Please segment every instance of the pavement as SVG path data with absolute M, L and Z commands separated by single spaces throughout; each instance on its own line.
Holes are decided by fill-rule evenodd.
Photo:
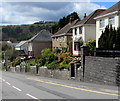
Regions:
M 50 78 L 37 76 L 28 74 L 20 73 L 14 73 L 10 72 L 0 71 L 0 74 L 2 74 L 0 77 L 0 84 L 2 87 L 0 86 L 0 90 L 2 91 L 1 96 L 2 94 L 2 99 L 12 99 L 11 101 L 15 101 L 14 100 L 18 101 L 24 99 L 24 100 L 27 99 L 34 101 L 35 100 L 44 101 L 44 100 L 46 101 L 51 99 L 51 101 L 57 101 L 61 99 L 66 99 L 66 100 L 63 101 L 66 101 L 69 99 L 68 101 L 74 101 L 75 99 L 80 101 L 80 99 L 93 99 L 90 101 L 99 101 L 95 99 L 106 99 L 106 101 L 117 101 L 120 95 L 118 93 L 118 87 L 116 86 L 101 85 L 88 83 L 80 82 L 75 82 L 67 80 L 62 80 Z M 112 100 L 115 99 L 117 100 Z M 4 100 L 6 101 L 8 100 Z

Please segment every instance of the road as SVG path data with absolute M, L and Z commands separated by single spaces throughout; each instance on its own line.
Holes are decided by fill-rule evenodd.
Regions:
M 92 84 L 85 83 L 81 82 L 77 82 L 61 80 L 49 78 L 43 77 L 27 74 L 16 73 L 6 72 L 2 72 L 2 76 L 0 79 L 0 84 L 2 84 L 2 99 L 118 99 L 118 88 L 116 87 L 111 86 L 107 86 Z

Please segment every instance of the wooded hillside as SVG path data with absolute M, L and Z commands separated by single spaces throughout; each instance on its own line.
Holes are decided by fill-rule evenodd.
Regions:
M 27 40 L 31 38 L 32 37 L 41 30 L 44 29 L 48 30 L 53 34 L 54 34 L 60 29 L 70 22 L 71 21 L 75 21 L 73 20 L 79 19 L 79 17 L 77 13 L 75 12 L 74 12 L 70 14 L 61 18 L 60 18 L 58 22 L 47 22 L 41 21 L 33 23 L 35 24 L 27 25 L 13 25 L 5 26 L 1 26 L 0 29 L 2 33 L 1 36 L 2 34 L 2 40 L 6 41 L 9 40 L 13 42 L 24 40 Z
M 16 25 L 12 26 L 14 25 L 6 26 L 2 26 L 0 29 L 1 31 L 2 29 L 2 40 L 10 40 L 14 42 L 23 40 L 27 40 L 33 36 L 40 31 L 40 30 L 45 29 L 49 30 L 51 33 L 51 27 L 56 23 L 54 22 L 52 23 L 46 23 L 40 24 L 42 23 L 27 25 Z

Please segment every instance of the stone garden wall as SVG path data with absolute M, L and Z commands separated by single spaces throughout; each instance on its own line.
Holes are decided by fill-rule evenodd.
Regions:
M 69 70 L 65 69 L 61 70 L 56 70 L 48 69 L 44 67 L 38 67 L 38 72 L 36 71 L 37 67 L 36 66 L 26 67 L 28 68 L 24 67 L 17 66 L 15 67 L 10 67 L 9 71 L 14 72 L 16 72 L 27 73 L 41 76 L 46 77 L 59 79 L 70 80 L 82 81 L 87 82 L 101 84 L 112 85 L 116 85 L 120 84 L 120 59 L 116 58 L 95 57 L 91 56 L 86 56 L 85 59 L 85 68 L 84 79 L 83 76 L 83 68 L 80 68 L 82 67 L 76 69 L 75 67 L 75 77 L 69 77 L 71 76 L 71 72 L 69 68 Z
M 110 58 L 100 57 L 86 56 L 85 59 L 85 74 L 84 81 L 87 82 L 96 83 L 103 84 L 114 85 L 118 85 L 120 80 L 120 58 Z

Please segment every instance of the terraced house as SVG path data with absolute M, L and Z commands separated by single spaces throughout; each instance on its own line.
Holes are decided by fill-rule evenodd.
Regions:
M 94 18 L 99 14 L 103 12 L 104 11 L 106 10 L 99 9 L 97 10 L 90 14 L 90 16 L 89 14 L 87 17 L 85 13 L 84 19 L 78 22 L 72 27 L 73 31 L 73 35 L 72 33 L 73 39 L 73 55 L 78 56 L 80 53 L 80 46 L 85 43 L 89 41 L 90 40 L 95 40 L 96 38 L 96 22 Z
M 59 49 L 61 52 L 67 52 L 65 51 L 70 52 L 72 52 L 72 31 L 71 27 L 76 24 L 79 20 L 77 19 L 78 20 L 71 21 L 61 29 L 52 36 L 52 50 L 55 51 Z
M 119 26 L 120 28 L 120 1 L 114 5 L 102 13 L 100 14 L 96 17 L 95 16 L 96 22 L 96 47 L 98 47 L 98 41 L 102 33 L 103 30 L 104 32 L 104 30 L 107 25 L 111 25 L 117 29 Z

